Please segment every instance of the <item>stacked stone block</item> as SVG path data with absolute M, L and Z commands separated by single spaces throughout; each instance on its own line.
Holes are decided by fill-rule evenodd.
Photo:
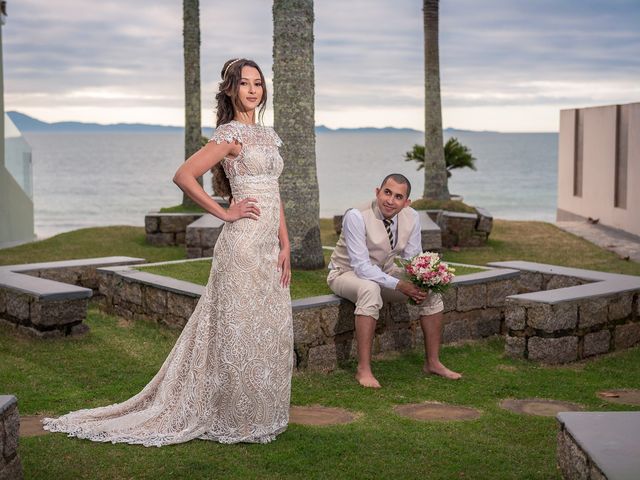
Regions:
M 0 480 L 20 480 L 23 478 L 22 467 L 18 449 L 20 419 L 18 410 L 16 397 L 12 395 L 0 395 Z
M 506 352 L 508 356 L 553 364 L 570 362 L 616 350 L 627 348 L 640 343 L 640 317 L 638 313 L 639 289 L 634 291 L 548 303 L 520 299 L 516 297 L 507 299 L 506 322 L 507 331 L 506 342 Z
M 222 231 L 225 222 L 212 215 L 208 214 L 203 216 L 188 226 L 186 232 L 186 249 L 188 258 L 194 258 L 211 257 L 213 254 L 213 250 L 219 236 Z
M 145 216 L 145 225 L 146 239 L 147 243 L 157 246 L 184 245 L 186 240 L 186 234 L 187 226 L 201 217 L 203 213 L 150 213 Z

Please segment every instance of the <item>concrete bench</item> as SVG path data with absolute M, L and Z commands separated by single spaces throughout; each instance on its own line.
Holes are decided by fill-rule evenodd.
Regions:
M 89 299 L 98 288 L 96 268 L 100 266 L 126 263 L 131 264 L 144 262 L 145 259 L 115 256 L 108 257 L 4 266 L 0 267 L 0 321 L 31 335 L 41 338 L 47 338 L 83 334 L 89 329 L 83 322 L 85 318 Z
M 638 454 L 640 442 L 640 412 L 563 412 L 556 415 L 560 426 L 557 443 L 557 463 L 565 479 L 604 480 L 637 480 L 640 476 L 640 458 Z
M 21 462 L 18 451 L 18 446 L 20 419 L 18 410 L 16 397 L 12 395 L 0 395 L 0 479 L 22 480 L 23 476 Z
M 515 269 L 522 272 L 520 286 L 526 293 L 509 296 L 507 300 L 506 323 L 507 331 L 505 351 L 508 356 L 533 360 L 553 364 L 569 362 L 640 344 L 640 277 L 520 261 L 492 262 L 491 266 Z

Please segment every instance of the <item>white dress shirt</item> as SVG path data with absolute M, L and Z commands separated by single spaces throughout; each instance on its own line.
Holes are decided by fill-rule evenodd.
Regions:
M 343 218 L 342 229 L 351 267 L 359 278 L 373 281 L 386 288 L 395 289 L 400 280 L 386 273 L 378 266 L 371 263 L 366 242 L 366 232 L 364 220 L 360 211 L 354 208 L 347 211 Z M 414 210 L 415 220 L 414 225 L 404 251 L 400 257 L 407 259 L 422 252 L 420 223 L 418 213 Z M 397 241 L 397 216 L 393 216 L 391 228 L 394 238 L 394 242 Z M 331 263 L 329 269 L 333 268 Z

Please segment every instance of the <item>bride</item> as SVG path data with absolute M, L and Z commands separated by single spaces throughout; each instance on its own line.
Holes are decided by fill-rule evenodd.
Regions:
M 226 443 L 272 441 L 288 425 L 293 351 L 292 317 L 289 285 L 291 277 L 289 241 L 277 183 L 284 164 L 277 148 L 283 144 L 272 128 L 256 124 L 256 109 L 262 117 L 267 98 L 264 76 L 256 63 L 245 58 L 226 61 L 223 67 L 217 100 L 217 127 L 209 143 L 183 163 L 172 180 L 198 204 L 210 213 L 226 222 L 214 248 L 211 270 L 205 290 L 172 350 L 156 375 L 141 392 L 126 401 L 103 407 L 75 411 L 57 418 L 44 418 L 44 429 L 94 441 L 159 446 L 184 442 L 196 438 Z M 232 197 L 230 208 L 224 209 L 209 196 L 197 182 L 197 178 L 213 167 L 217 193 Z

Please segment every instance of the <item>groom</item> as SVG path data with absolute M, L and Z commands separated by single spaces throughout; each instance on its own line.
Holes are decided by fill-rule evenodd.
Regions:
M 376 199 L 364 207 L 348 209 L 344 216 L 342 231 L 329 265 L 328 285 L 334 293 L 355 303 L 355 323 L 358 357 L 356 378 L 363 387 L 381 388 L 371 369 L 371 350 L 376 324 L 383 301 L 405 302 L 411 297 L 420 307 L 420 323 L 424 334 L 425 356 L 424 372 L 436 374 L 449 379 L 459 379 L 461 375 L 446 368 L 439 359 L 443 311 L 443 303 L 440 295 L 423 291 L 409 281 L 400 279 L 403 271 L 393 263 L 396 257 L 409 258 L 421 252 L 421 229 L 417 212 L 409 207 L 411 187 L 409 180 L 401 174 L 391 174 L 384 178 L 380 187 L 376 189 Z

